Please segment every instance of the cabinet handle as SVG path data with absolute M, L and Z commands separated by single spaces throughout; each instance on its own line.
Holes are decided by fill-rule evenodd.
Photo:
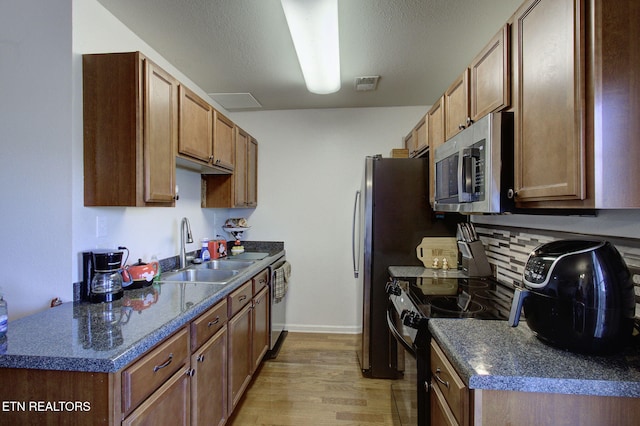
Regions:
M 204 360 L 204 355 L 202 354 L 198 356 L 197 359 L 198 362 L 203 362 Z
M 195 375 L 195 369 L 190 368 L 186 370 L 185 373 L 187 376 L 192 377 Z
M 214 159 L 213 155 L 210 155 L 209 158 L 209 162 L 212 162 L 213 164 Z
M 466 126 L 463 124 L 459 124 L 458 127 L 459 130 L 461 130 L 465 129 Z
M 167 360 L 163 363 L 159 365 L 154 366 L 153 371 L 154 373 L 163 368 L 167 367 L 172 361 L 173 357 L 173 353 L 170 353 Z
M 448 381 L 444 381 L 440 376 L 441 371 L 440 368 L 436 368 L 436 371 L 434 376 L 436 380 L 442 384 L 448 389 L 449 387 L 449 383 Z
M 208 327 L 210 327 L 214 325 L 219 323 L 220 319 L 220 318 L 218 315 L 214 321 L 212 321 L 208 322 Z
M 241 295 L 238 300 L 241 302 L 245 300 L 248 297 L 245 295 Z

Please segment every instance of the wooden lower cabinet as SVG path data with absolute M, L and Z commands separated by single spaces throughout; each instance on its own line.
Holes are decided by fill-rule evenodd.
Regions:
M 270 342 L 269 329 L 270 308 L 269 297 L 269 288 L 265 287 L 253 298 L 253 325 L 252 329 L 253 334 L 252 339 L 252 373 L 257 370 L 264 356 L 268 351 Z
M 568 425 L 597 426 L 606 425 L 627 426 L 638 425 L 637 421 L 640 417 L 640 403 L 638 398 L 529 392 L 494 390 L 468 389 L 436 342 L 431 341 L 431 370 L 432 378 L 430 386 L 431 422 L 432 426 L 449 425 L 529 425 L 533 426 L 544 425 Z
M 154 393 L 122 422 L 122 426 L 149 425 L 190 425 L 190 376 L 183 370 L 179 370 L 172 376 Z
M 228 405 L 228 409 L 231 413 L 242 396 L 251 379 L 252 369 L 251 349 L 252 327 L 252 307 L 250 303 L 229 320 L 228 328 L 229 332 L 228 344 L 229 362 L 229 367 L 228 378 L 229 376 L 228 391 L 229 398 Z
M 197 351 L 191 356 L 191 365 L 193 370 L 191 386 L 191 425 L 225 425 L 227 417 L 227 326 L 225 325 Z

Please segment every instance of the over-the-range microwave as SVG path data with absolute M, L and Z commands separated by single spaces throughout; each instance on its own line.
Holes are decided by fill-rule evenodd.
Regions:
M 513 112 L 499 112 L 486 115 L 435 149 L 434 157 L 435 165 L 435 203 L 434 210 L 448 212 L 473 213 L 502 213 L 512 208 L 513 202 L 507 195 L 507 190 L 513 186 Z

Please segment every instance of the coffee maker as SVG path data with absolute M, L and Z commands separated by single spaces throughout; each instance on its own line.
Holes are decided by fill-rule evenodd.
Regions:
M 83 257 L 82 263 L 83 267 L 83 285 L 81 290 L 80 299 L 94 303 L 111 302 L 122 298 L 123 294 L 123 271 L 122 266 L 123 250 L 127 250 L 127 259 L 128 257 L 128 250 L 124 247 L 118 247 L 118 250 L 104 249 L 81 253 Z

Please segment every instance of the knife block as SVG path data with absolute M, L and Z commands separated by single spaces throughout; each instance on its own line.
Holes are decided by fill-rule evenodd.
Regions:
M 480 239 L 472 242 L 468 242 L 458 241 L 457 243 L 461 253 L 461 265 L 463 270 L 467 273 L 469 277 L 484 277 L 492 275 L 492 270 L 485 253 L 484 247 Z

